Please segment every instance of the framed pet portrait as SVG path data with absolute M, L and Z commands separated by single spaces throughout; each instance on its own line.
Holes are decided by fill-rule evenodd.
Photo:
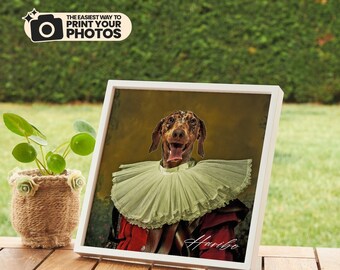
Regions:
M 277 131 L 283 96 L 282 90 L 277 86 L 166 82 L 130 81 L 109 80 L 107 87 L 96 145 L 89 176 L 74 252 L 84 256 L 107 258 L 126 262 L 179 267 L 183 269 L 257 269 L 260 265 L 258 254 Z

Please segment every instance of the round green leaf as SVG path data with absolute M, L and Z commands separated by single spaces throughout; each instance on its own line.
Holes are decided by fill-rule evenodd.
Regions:
M 9 130 L 18 135 L 23 136 L 29 136 L 33 134 L 33 127 L 23 118 L 18 115 L 11 113 L 4 113 L 3 115 L 3 119 L 6 126 Z
M 87 133 L 91 135 L 95 138 L 96 138 L 96 132 L 94 128 L 87 122 L 83 120 L 78 120 L 76 121 L 75 121 L 73 126 L 76 131 L 82 133 Z
M 46 154 L 45 159 L 47 160 L 53 153 L 54 152 L 50 151 Z
M 80 133 L 75 135 L 74 135 L 71 140 L 70 146 L 73 152 L 79 155 L 84 156 L 91 154 L 93 152 L 95 145 L 95 139 L 90 134 L 86 133 Z
M 52 172 L 57 174 L 61 173 L 65 170 L 66 166 L 66 162 L 64 158 L 61 155 L 57 154 L 52 154 L 48 156 L 47 161 L 47 165 L 48 169 L 52 171 Z
M 32 136 L 29 136 L 29 139 L 42 146 L 47 146 L 47 141 L 44 139 L 40 137 L 34 135 L 30 135 Z
M 31 144 L 27 143 L 21 143 L 17 145 L 16 145 L 13 150 L 12 153 L 16 160 L 23 163 L 27 163 L 31 162 L 35 160 L 37 156 L 37 153 L 35 149 Z

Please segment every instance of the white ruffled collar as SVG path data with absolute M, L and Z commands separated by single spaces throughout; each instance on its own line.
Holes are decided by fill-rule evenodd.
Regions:
M 158 161 L 148 161 L 124 165 L 120 166 L 120 171 L 113 173 L 113 184 L 111 193 L 111 197 L 115 206 L 122 215 L 132 224 L 145 228 L 153 229 L 162 227 L 165 224 L 173 224 L 182 220 L 191 221 L 227 204 L 234 199 L 250 184 L 251 178 L 251 166 L 252 162 L 249 158 L 245 160 L 205 160 L 201 161 L 196 164 L 192 161 L 173 168 L 163 168 Z
M 167 175 L 173 173 L 174 173 L 191 168 L 191 167 L 195 166 L 195 162 L 194 160 L 190 160 L 190 161 L 175 167 L 171 168 L 164 168 L 159 162 L 159 169 L 162 174 Z

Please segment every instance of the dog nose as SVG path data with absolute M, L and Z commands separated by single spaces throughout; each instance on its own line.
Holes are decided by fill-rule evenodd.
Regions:
M 180 139 L 184 137 L 185 135 L 185 133 L 183 129 L 175 129 L 172 134 L 172 137 L 175 138 Z

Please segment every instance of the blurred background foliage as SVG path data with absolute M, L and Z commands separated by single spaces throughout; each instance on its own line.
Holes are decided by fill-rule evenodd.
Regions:
M 340 2 L 336 0 L 305 0 L 271 1 L 267 0 L 213 1 L 198 0 L 194 1 L 150 1 L 121 1 L 117 0 L 91 1 L 44 1 L 4 0 L 0 6 L 0 67 L 0 101 L 19 102 L 39 101 L 61 103 L 80 101 L 95 102 L 102 101 L 108 79 L 151 80 L 256 84 L 271 84 L 280 85 L 285 93 L 285 102 L 306 102 L 337 103 L 340 99 L 340 19 Z M 126 40 L 119 42 L 50 42 L 33 44 L 24 32 L 22 17 L 34 8 L 41 12 L 123 12 L 131 19 L 133 27 L 131 35 Z

